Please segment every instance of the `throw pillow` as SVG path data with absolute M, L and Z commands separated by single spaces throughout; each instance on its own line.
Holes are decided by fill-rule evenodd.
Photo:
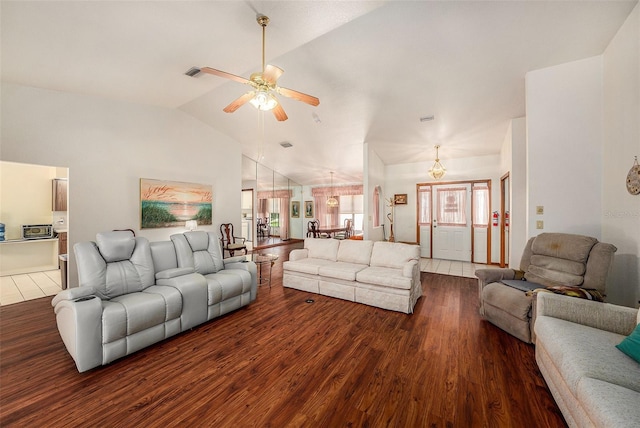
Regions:
M 537 289 L 532 292 L 527 292 L 527 295 L 531 295 L 535 292 L 545 291 L 568 296 L 586 299 L 596 301 L 603 302 L 605 297 L 601 292 L 596 289 L 588 289 L 579 287 L 571 286 L 553 286 L 544 288 L 540 289 Z
M 632 333 L 627 337 L 619 344 L 615 346 L 624 353 L 639 363 L 640 363 L 640 324 L 638 324 Z

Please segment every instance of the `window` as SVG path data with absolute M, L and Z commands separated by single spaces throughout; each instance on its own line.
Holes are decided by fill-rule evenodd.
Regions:
M 343 226 L 346 219 L 351 219 L 354 231 L 359 232 L 363 231 L 363 223 L 364 219 L 363 210 L 363 194 L 358 195 L 353 195 L 339 196 L 339 225 Z
M 466 226 L 467 222 L 466 215 L 466 203 L 467 190 L 464 188 L 447 188 L 445 189 L 437 189 L 437 216 L 438 224 L 442 226 Z

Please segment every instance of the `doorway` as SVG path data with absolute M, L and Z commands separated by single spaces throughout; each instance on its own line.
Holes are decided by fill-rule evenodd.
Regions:
M 478 180 L 474 181 L 417 184 L 417 220 L 417 240 L 421 248 L 421 257 L 437 259 L 489 264 L 491 243 L 489 224 L 490 196 L 490 180 Z

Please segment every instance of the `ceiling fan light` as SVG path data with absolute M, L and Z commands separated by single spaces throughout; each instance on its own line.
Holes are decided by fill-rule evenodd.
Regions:
M 259 110 L 263 111 L 267 111 L 271 110 L 277 106 L 278 102 L 276 98 L 271 94 L 267 91 L 262 90 L 258 90 L 253 98 L 249 101 L 253 106 Z

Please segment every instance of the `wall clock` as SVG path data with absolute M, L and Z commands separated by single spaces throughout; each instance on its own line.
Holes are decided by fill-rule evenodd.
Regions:
M 640 166 L 638 163 L 637 157 L 636 155 L 634 163 L 627 175 L 626 184 L 628 192 L 633 195 L 637 195 L 640 194 Z

